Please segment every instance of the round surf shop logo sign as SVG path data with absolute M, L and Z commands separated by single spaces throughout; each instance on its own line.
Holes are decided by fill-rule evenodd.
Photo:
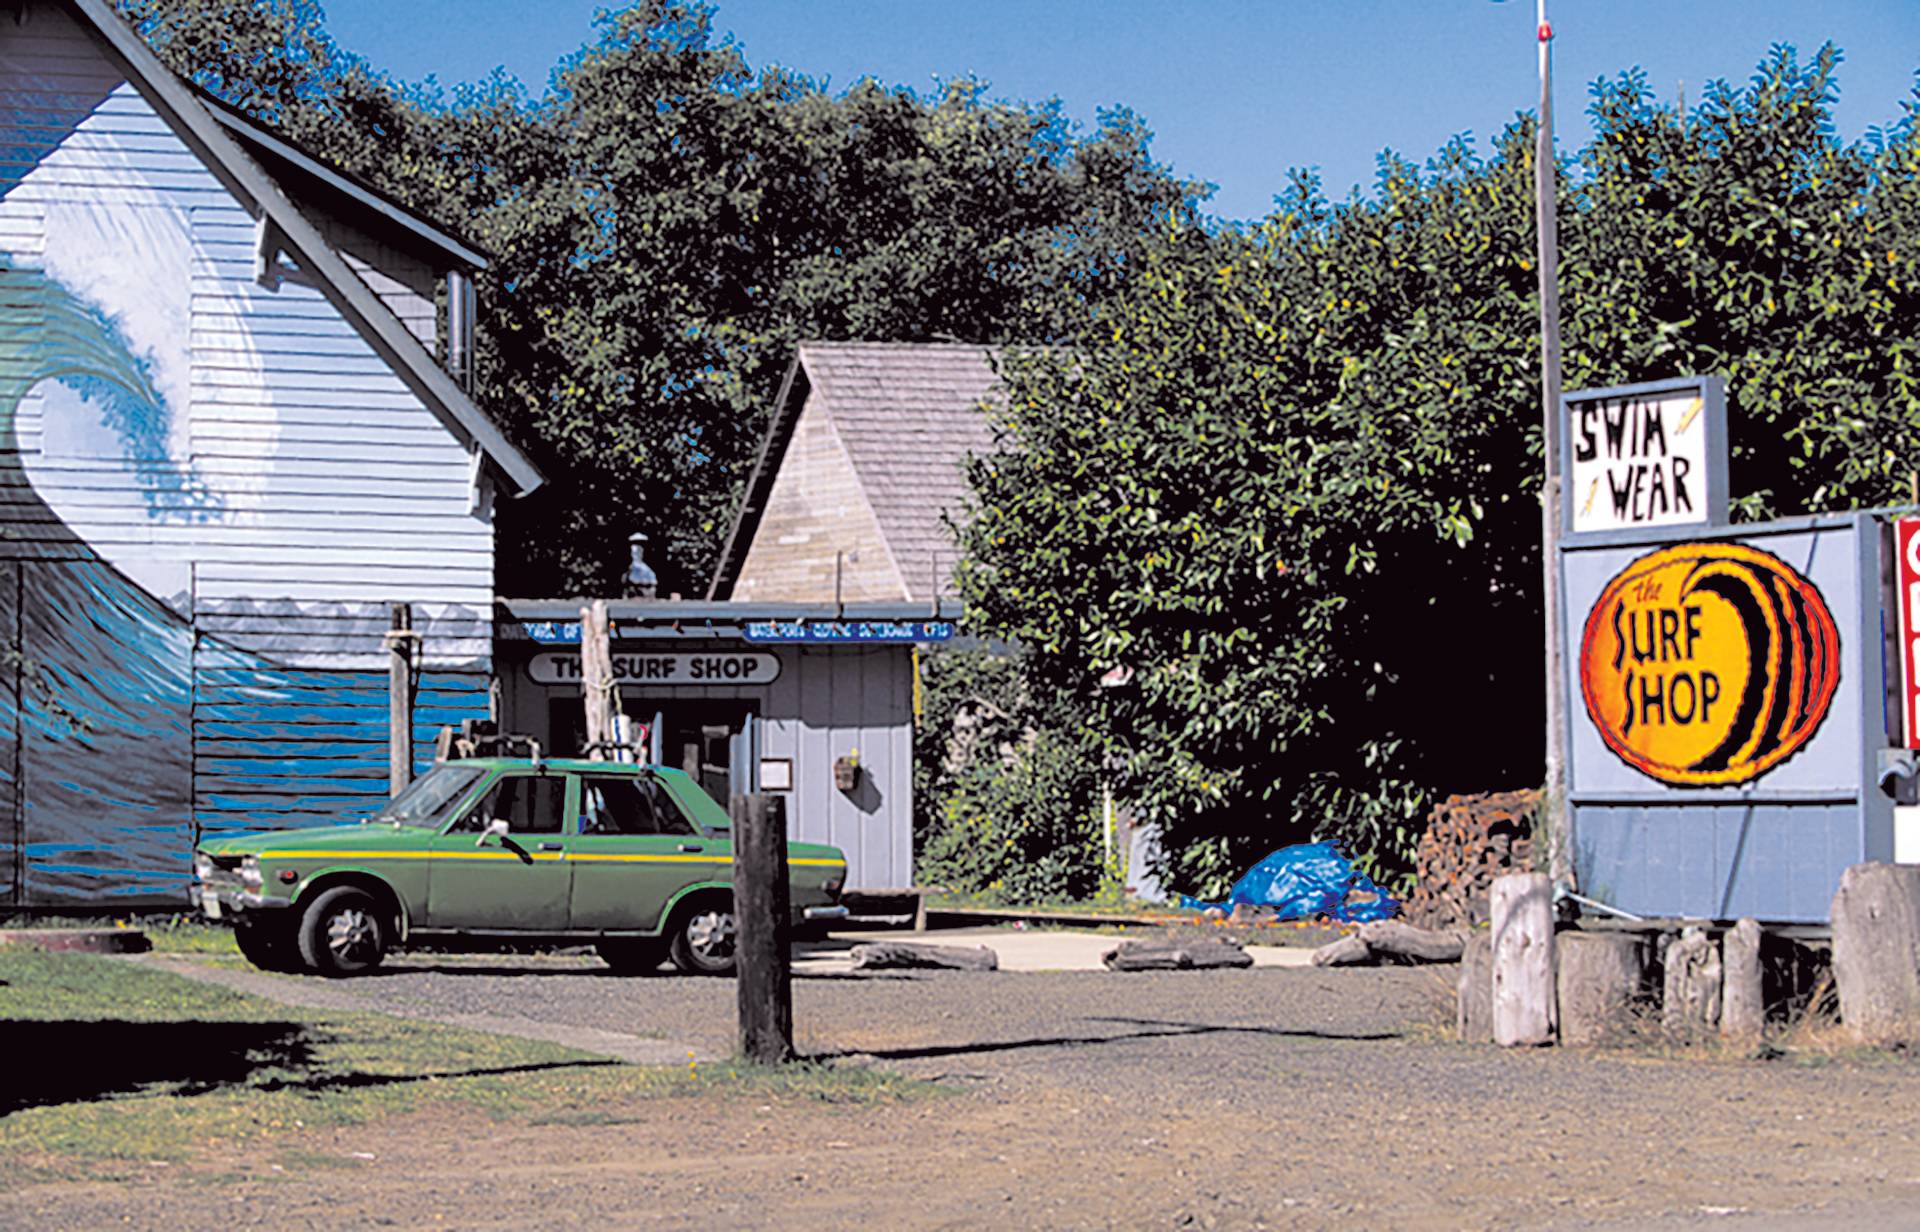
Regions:
M 1608 746 L 1627 763 L 1664 783 L 1699 786 L 1737 784 L 1755 779 L 1794 754 L 1809 741 L 1827 713 L 1839 680 L 1839 634 L 1821 594 L 1809 580 L 1771 553 L 1732 543 L 1692 543 L 1664 548 L 1638 559 L 1610 581 L 1588 614 L 1580 654 L 1581 687 L 1588 712 Z

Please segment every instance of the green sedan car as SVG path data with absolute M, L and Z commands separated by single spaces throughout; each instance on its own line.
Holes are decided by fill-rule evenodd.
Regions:
M 688 973 L 723 974 L 733 969 L 732 850 L 729 817 L 685 772 L 662 767 L 575 760 L 474 759 L 438 764 L 364 823 L 207 839 L 195 851 L 196 901 L 207 917 L 232 921 L 241 951 L 260 968 L 344 976 L 372 969 L 393 949 L 441 940 L 591 944 L 616 971 L 651 971 L 665 957 Z M 837 918 L 846 869 L 844 853 L 830 845 L 788 843 L 790 899 L 794 922 Z

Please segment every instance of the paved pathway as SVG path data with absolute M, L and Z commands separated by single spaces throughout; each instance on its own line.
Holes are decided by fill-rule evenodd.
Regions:
M 305 977 L 290 977 L 218 966 L 186 956 L 148 954 L 128 958 L 194 980 L 284 1004 L 316 1009 L 374 1012 L 494 1034 L 544 1041 L 633 1064 L 651 1065 L 684 1064 L 690 1057 L 704 1062 L 719 1058 L 710 1050 L 673 1041 L 628 1034 L 585 1025 L 573 1025 L 502 1013 L 449 1012 L 426 1005 L 376 996 L 385 985 L 371 982 L 354 983 Z

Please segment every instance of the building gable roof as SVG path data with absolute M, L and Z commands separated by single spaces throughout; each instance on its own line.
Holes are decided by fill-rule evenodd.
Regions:
M 742 505 L 730 532 L 707 597 L 728 598 L 737 581 L 803 406 L 816 406 L 832 420 L 912 601 L 929 603 L 951 593 L 951 574 L 957 550 L 945 520 L 962 516 L 968 491 L 963 466 L 968 455 L 992 453 L 995 441 L 983 406 L 995 397 L 1000 384 L 991 348 L 961 344 L 857 343 L 802 343 L 782 387 Z
M 130 82 L 251 215 L 273 228 L 280 247 L 456 438 L 485 454 L 520 495 L 539 487 L 545 479 L 529 458 L 511 443 L 293 203 L 286 190 L 251 157 L 190 86 L 162 64 L 149 47 L 115 13 L 109 0 L 64 0 L 68 7 L 98 38 Z

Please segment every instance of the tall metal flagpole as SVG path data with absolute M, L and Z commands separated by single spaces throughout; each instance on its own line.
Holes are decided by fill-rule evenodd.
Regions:
M 1546 649 L 1546 769 L 1544 821 L 1549 835 L 1550 872 L 1556 883 L 1569 880 L 1571 868 L 1570 811 L 1566 797 L 1566 693 L 1563 669 L 1558 549 L 1561 513 L 1560 402 L 1561 387 L 1557 255 L 1556 193 L 1551 82 L 1551 30 L 1544 0 L 1537 0 L 1537 33 L 1540 99 L 1535 156 L 1538 285 L 1540 298 L 1543 444 L 1542 529 L 1543 606 Z

